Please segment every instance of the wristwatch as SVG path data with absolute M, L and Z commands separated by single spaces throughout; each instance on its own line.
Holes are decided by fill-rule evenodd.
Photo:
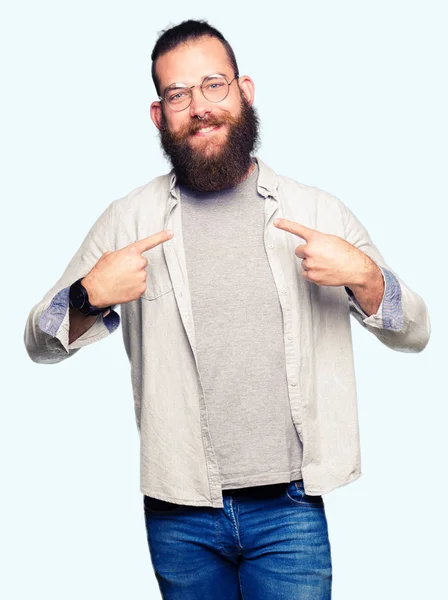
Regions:
M 86 288 L 82 285 L 81 281 L 84 277 L 81 277 L 70 286 L 69 297 L 69 303 L 71 307 L 78 309 L 86 316 L 94 316 L 106 311 L 111 307 L 98 308 L 90 304 Z

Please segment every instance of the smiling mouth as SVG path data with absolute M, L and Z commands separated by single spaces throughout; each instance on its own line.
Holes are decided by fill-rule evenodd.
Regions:
M 195 133 L 194 132 L 193 136 L 199 136 L 208 135 L 213 132 L 216 131 L 221 128 L 221 125 L 217 125 L 215 126 L 211 126 L 205 127 L 199 130 Z

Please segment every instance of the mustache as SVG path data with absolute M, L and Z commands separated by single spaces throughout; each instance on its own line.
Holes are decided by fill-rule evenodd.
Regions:
M 237 119 L 233 117 L 230 113 L 225 113 L 219 116 L 210 115 L 201 120 L 195 120 L 191 123 L 187 123 L 175 134 L 174 134 L 178 141 L 185 141 L 190 136 L 195 134 L 204 127 L 219 126 L 228 123 L 232 125 L 237 124 Z

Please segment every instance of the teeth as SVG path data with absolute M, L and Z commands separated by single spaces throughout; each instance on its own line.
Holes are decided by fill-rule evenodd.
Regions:
M 215 127 L 216 126 L 211 126 L 209 127 L 200 129 L 199 132 L 204 133 L 206 133 L 212 131 Z

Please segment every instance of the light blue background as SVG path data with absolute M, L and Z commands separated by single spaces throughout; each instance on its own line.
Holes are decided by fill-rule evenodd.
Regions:
M 160 151 L 157 132 L 149 117 L 149 104 L 156 98 L 150 75 L 150 54 L 159 31 L 186 18 L 207 18 L 233 45 L 242 74 L 251 75 L 256 85 L 255 104 L 262 120 L 261 158 L 278 172 L 336 195 L 357 215 L 392 268 L 427 302 L 434 333 L 422 354 L 397 353 L 387 348 L 352 319 L 362 448 L 362 478 L 325 496 L 334 568 L 334 600 L 441 598 L 446 587 L 446 399 L 446 318 L 447 116 L 447 15 L 444 2 L 379 1 L 375 2 L 274 2 L 262 8 L 259 2 L 113 2 L 97 1 L 59 2 L 12 2 L 1 17 L 2 102 L 2 158 L 2 381 L 0 427 L 1 473 L 1 560 L 0 597 L 7 599 L 78 600 L 160 598 L 147 547 L 139 482 L 139 450 L 128 364 L 120 331 L 57 365 L 37 365 L 28 358 L 22 339 L 28 312 L 57 281 L 98 215 L 111 201 L 170 169 Z

